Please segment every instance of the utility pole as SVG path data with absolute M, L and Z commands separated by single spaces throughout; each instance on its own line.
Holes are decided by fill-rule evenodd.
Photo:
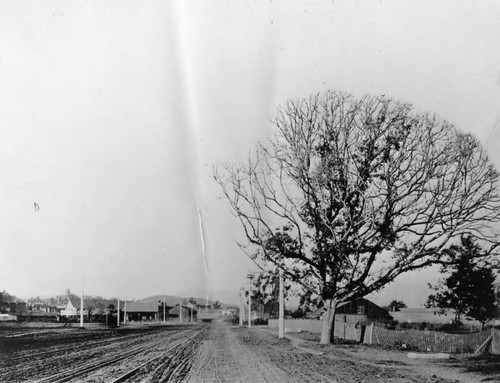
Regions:
M 80 310 L 80 328 L 82 328 L 84 327 L 83 323 L 84 323 L 83 315 L 84 305 L 84 283 L 83 274 L 82 277 L 82 289 L 81 293 Z
M 180 310 L 179 311 L 180 323 L 182 323 L 182 299 L 180 301 L 179 308 Z
M 244 312 L 243 298 L 244 292 L 244 288 L 242 287 L 240 287 L 240 291 L 239 296 L 240 300 L 239 305 L 239 326 L 241 327 L 243 326 Z
M 253 278 L 253 274 L 249 274 L 251 273 L 247 274 L 247 278 L 249 279 L 248 300 L 248 327 L 250 330 L 251 326 L 251 282 Z
M 165 324 L 166 320 L 166 297 L 164 297 L 163 308 L 163 321 Z
M 279 323 L 279 338 L 284 338 L 284 287 L 283 274 L 283 270 L 280 269 L 279 278 L 279 320 L 278 325 Z
M 120 325 L 120 301 L 118 297 L 117 302 L 117 327 L 121 326 Z
M 124 317 L 123 322 L 124 326 L 126 324 L 127 314 L 127 297 L 124 302 Z
M 80 327 L 83 328 L 84 326 L 84 320 L 83 315 L 84 305 L 83 292 L 82 290 L 82 295 L 80 305 Z

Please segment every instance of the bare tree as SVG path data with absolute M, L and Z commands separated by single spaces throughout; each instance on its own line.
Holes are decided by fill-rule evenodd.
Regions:
M 338 303 L 364 296 L 380 289 L 403 273 L 450 261 L 440 256 L 441 250 L 460 235 L 469 234 L 488 246 L 483 256 L 494 256 L 498 244 L 494 226 L 500 219 L 500 196 L 497 188 L 499 176 L 479 143 L 473 136 L 459 132 L 450 124 L 427 114 L 416 113 L 410 105 L 382 97 L 365 96 L 359 99 L 344 93 L 330 91 L 302 100 L 287 102 L 279 108 L 274 122 L 275 131 L 267 144 L 258 144 L 246 163 L 238 165 L 228 164 L 214 170 L 214 176 L 230 204 L 233 213 L 240 219 L 248 243 L 239 244 L 254 261 L 283 269 L 287 277 L 320 296 L 325 306 L 321 343 L 331 343 L 335 310 Z

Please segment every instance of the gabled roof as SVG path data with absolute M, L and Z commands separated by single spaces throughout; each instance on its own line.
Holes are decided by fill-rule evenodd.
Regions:
M 84 310 L 91 309 L 106 309 L 109 305 L 113 305 L 115 308 L 117 304 L 117 300 L 95 299 L 84 299 L 83 304 L 83 306 Z M 70 298 L 71 303 L 76 309 L 80 309 L 81 305 L 81 303 L 80 298 Z M 123 306 L 123 302 L 121 302 L 120 305 Z
M 306 314 L 308 315 L 305 315 L 309 318 L 319 318 L 325 312 L 324 307 L 320 307 L 313 311 Z M 350 302 L 342 302 L 337 305 L 337 309 L 345 305 Z
M 380 307 L 369 300 L 365 298 L 357 298 L 356 300 L 350 301 L 342 302 L 337 305 L 337 310 L 353 302 L 356 302 L 364 304 L 368 303 L 379 308 L 382 310 Z M 321 307 L 305 315 L 309 318 L 319 318 L 325 312 L 324 307 Z
M 74 308 L 79 309 L 81 308 L 81 302 L 80 298 L 69 298 L 68 300 L 70 301 Z M 84 299 L 83 304 L 83 306 L 84 310 L 88 308 L 88 305 Z

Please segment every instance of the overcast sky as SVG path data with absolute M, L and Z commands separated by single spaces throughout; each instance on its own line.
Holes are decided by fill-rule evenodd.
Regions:
M 500 169 L 500 2 L 496 1 L 243 1 L 3 1 L 0 5 L 0 287 L 17 296 L 60 295 L 68 288 L 78 293 L 84 275 L 86 294 L 135 298 L 201 289 L 238 291 L 252 265 L 234 242 L 243 235 L 211 177 L 213 166 L 222 162 L 243 160 L 254 143 L 267 137 L 277 105 L 289 98 L 303 97 L 330 88 L 358 94 L 384 94 L 415 104 L 420 110 L 433 112 L 479 137 Z M 424 272 L 403 277 L 374 299 L 383 304 L 392 299 L 403 299 L 413 306 L 421 305 L 428 294 L 426 284 L 435 274 Z

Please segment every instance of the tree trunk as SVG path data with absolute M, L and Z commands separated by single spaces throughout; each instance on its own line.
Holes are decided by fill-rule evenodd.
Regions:
M 326 310 L 323 316 L 322 328 L 320 344 L 328 344 L 332 343 L 334 330 L 334 320 L 337 303 L 335 300 L 329 299 L 324 301 L 324 307 Z

